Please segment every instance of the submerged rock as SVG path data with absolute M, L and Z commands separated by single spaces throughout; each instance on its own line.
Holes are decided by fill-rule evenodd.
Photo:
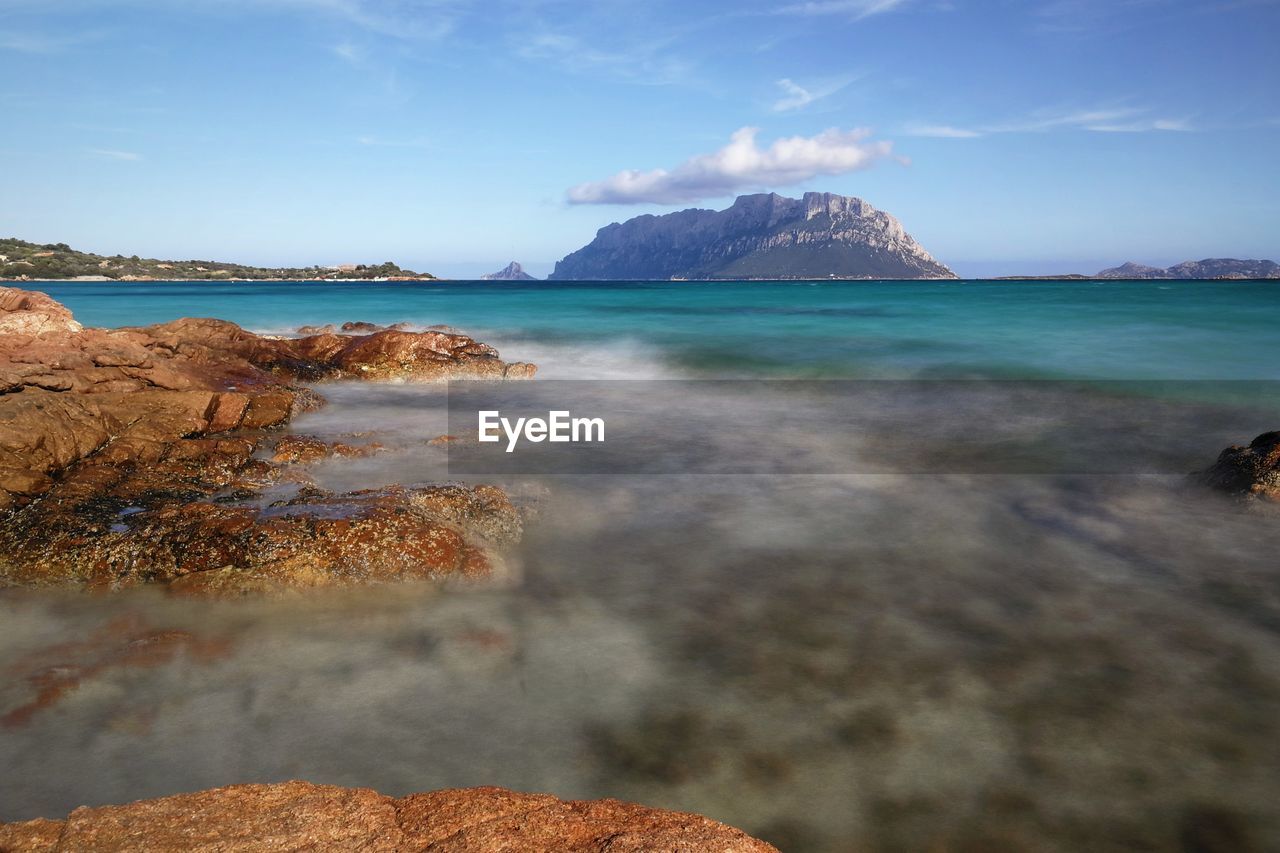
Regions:
M 1259 435 L 1247 447 L 1233 446 L 1222 451 L 1217 460 L 1210 468 L 1195 475 L 1196 479 L 1212 488 L 1230 494 L 1280 502 L 1280 430 Z
M 268 438 L 263 433 L 324 402 L 300 382 L 339 378 L 399 380 L 530 377 L 535 366 L 502 362 L 494 348 L 459 334 L 386 330 L 366 335 L 323 334 L 288 340 L 263 337 L 221 320 L 187 319 L 138 329 L 83 329 L 65 308 L 45 295 L 0 287 L 0 551 L 0 583 L 71 583 L 113 588 L 155 581 L 188 591 L 233 592 L 461 574 L 482 575 L 493 564 L 487 549 L 520 535 L 514 509 L 489 490 L 444 486 L 337 495 L 311 490 L 278 509 L 235 505 L 273 483 L 307 481 L 287 466 L 332 456 L 358 456 L 377 451 L 377 445 L 328 444 L 302 435 L 276 440 L 272 462 L 256 458 Z
M 548 794 L 524 794 L 493 787 L 442 790 L 395 799 L 364 788 L 345 788 L 295 781 L 268 785 L 238 785 L 115 806 L 79 807 L 64 820 L 38 820 L 0 825 L 0 850 L 48 851 L 144 849 L 158 851 L 201 850 L 273 851 L 288 850 L 442 851 L 502 851 L 580 853 L 666 850 L 711 853 L 776 853 L 775 848 L 736 829 L 698 815 L 657 809 L 615 800 L 563 801 Z

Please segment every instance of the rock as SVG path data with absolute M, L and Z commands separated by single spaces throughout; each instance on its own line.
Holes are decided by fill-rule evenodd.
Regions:
M 354 458 L 364 457 L 375 454 L 383 449 L 383 445 L 377 442 L 361 445 L 353 445 L 341 442 L 327 442 L 311 436 L 287 435 L 277 440 L 273 449 L 272 461 L 278 463 L 303 463 L 312 462 L 331 457 Z
M 776 849 L 737 830 L 699 815 L 656 809 L 614 800 L 564 801 L 548 794 L 523 794 L 492 787 L 445 790 L 393 799 L 369 789 L 336 787 L 296 781 L 269 785 L 238 785 L 122 805 L 78 808 L 62 821 L 40 820 L 0 825 L 0 850 L 94 851 L 140 849 L 159 851 L 236 850 L 245 853 L 286 850 L 453 851 L 472 853 L 582 853 L 667 850 L 706 853 L 767 853 Z
M 690 209 L 660 216 L 644 215 L 600 229 L 592 243 L 558 261 L 550 280 L 765 279 L 884 278 L 893 279 L 956 278 L 953 272 L 930 256 L 904 229 L 897 219 L 857 198 L 810 192 L 801 199 L 784 198 L 773 193 L 739 196 L 731 207 L 722 211 Z
M 1280 502 L 1280 430 L 1261 434 L 1247 447 L 1233 446 L 1222 451 L 1214 465 L 1206 470 L 1193 475 L 1196 480 L 1212 488 L 1229 494 Z
M 12 514 L 0 531 L 0 577 L 21 585 L 74 585 L 113 591 L 143 584 L 160 584 L 177 593 L 221 596 L 459 576 L 478 578 L 492 573 L 499 552 L 520 539 L 521 517 L 501 490 L 490 486 L 435 485 L 411 488 L 398 487 L 341 494 L 303 487 L 295 497 L 268 506 L 236 504 L 274 482 L 287 480 L 274 465 L 255 458 L 261 438 L 233 437 L 185 438 L 169 442 L 134 436 L 111 444 L 112 454 L 93 454 L 47 487 L 43 499 Z M 311 449 L 310 440 L 295 443 Z
M 313 490 L 274 508 L 234 506 L 273 483 L 307 483 L 307 476 L 285 468 L 330 456 L 355 457 L 378 451 L 376 442 L 359 446 L 288 435 L 275 442 L 273 462 L 254 457 L 267 439 L 261 434 L 322 403 L 319 394 L 295 383 L 333 378 L 419 379 L 528 377 L 536 367 L 504 363 L 493 348 L 459 334 L 389 330 L 358 336 L 325 334 L 290 340 L 261 337 L 223 320 L 191 319 L 131 330 L 82 329 L 64 308 L 44 295 L 0 288 L 1 317 L 24 316 L 0 344 L 0 583 L 85 585 L 109 589 L 156 582 L 177 590 L 225 593 L 487 573 L 494 564 L 493 544 L 508 544 L 520 534 L 513 507 L 487 490 L 446 486 L 334 495 Z
M 273 452 L 272 461 L 279 463 L 310 462 L 325 458 L 331 455 L 331 448 L 322 440 L 306 436 L 289 435 L 281 438 L 276 442 Z
M 0 286 L 0 334 L 40 335 L 51 332 L 79 332 L 82 327 L 74 320 L 71 312 L 59 303 L 43 293 Z

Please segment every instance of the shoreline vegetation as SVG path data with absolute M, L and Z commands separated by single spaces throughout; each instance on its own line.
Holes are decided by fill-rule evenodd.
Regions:
M 379 264 L 345 264 L 332 266 L 288 267 L 267 268 L 227 262 L 194 260 L 181 261 L 153 259 L 122 255 L 106 256 L 75 250 L 65 243 L 39 244 L 12 238 L 0 239 L 0 280 L 21 282 L 46 280 L 117 281 L 195 281 L 208 282 L 231 281 L 437 281 L 433 275 L 402 268 L 390 260 Z

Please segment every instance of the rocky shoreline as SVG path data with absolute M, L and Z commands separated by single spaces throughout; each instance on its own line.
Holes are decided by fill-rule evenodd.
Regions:
M 164 851 L 216 850 L 259 851 L 304 850 L 427 851 L 507 851 L 578 853 L 666 850 L 693 850 L 715 853 L 776 853 L 775 848 L 734 828 L 694 814 L 655 809 L 615 800 L 564 801 L 548 794 L 524 794 L 493 787 L 450 789 L 392 799 L 369 789 L 336 787 L 296 781 L 269 785 L 238 785 L 115 806 L 77 808 L 64 820 L 38 820 L 0 825 L 0 851 L 145 850 Z
M 184 319 L 155 326 L 111 330 L 83 328 L 65 307 L 39 292 L 0 288 L 0 514 L 0 585 L 66 585 L 114 590 L 153 582 L 178 592 L 222 595 L 384 581 L 488 574 L 520 533 L 520 516 L 499 488 L 448 484 L 335 494 L 310 487 L 296 464 L 324 456 L 376 452 L 376 446 L 329 445 L 283 432 L 293 417 L 325 402 L 308 384 L 337 379 L 430 381 L 456 378 L 519 379 L 533 377 L 535 365 L 503 362 L 495 349 L 463 335 L 440 331 L 411 332 L 393 328 L 361 334 L 322 333 L 289 339 L 259 336 L 220 320 Z M 269 507 L 253 506 L 251 498 L 284 481 L 299 484 L 293 497 Z

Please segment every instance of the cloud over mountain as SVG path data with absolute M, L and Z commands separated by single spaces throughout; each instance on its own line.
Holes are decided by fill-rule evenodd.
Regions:
M 576 185 L 566 192 L 570 204 L 674 204 L 724 196 L 748 189 L 791 186 L 818 176 L 838 175 L 867 168 L 891 154 L 892 142 L 870 140 L 871 132 L 865 129 L 841 130 L 833 128 L 811 137 L 793 137 L 778 139 L 765 149 L 755 142 L 759 128 L 745 127 L 735 132 L 727 145 L 713 153 L 698 155 L 671 169 L 625 170 L 605 179 Z

